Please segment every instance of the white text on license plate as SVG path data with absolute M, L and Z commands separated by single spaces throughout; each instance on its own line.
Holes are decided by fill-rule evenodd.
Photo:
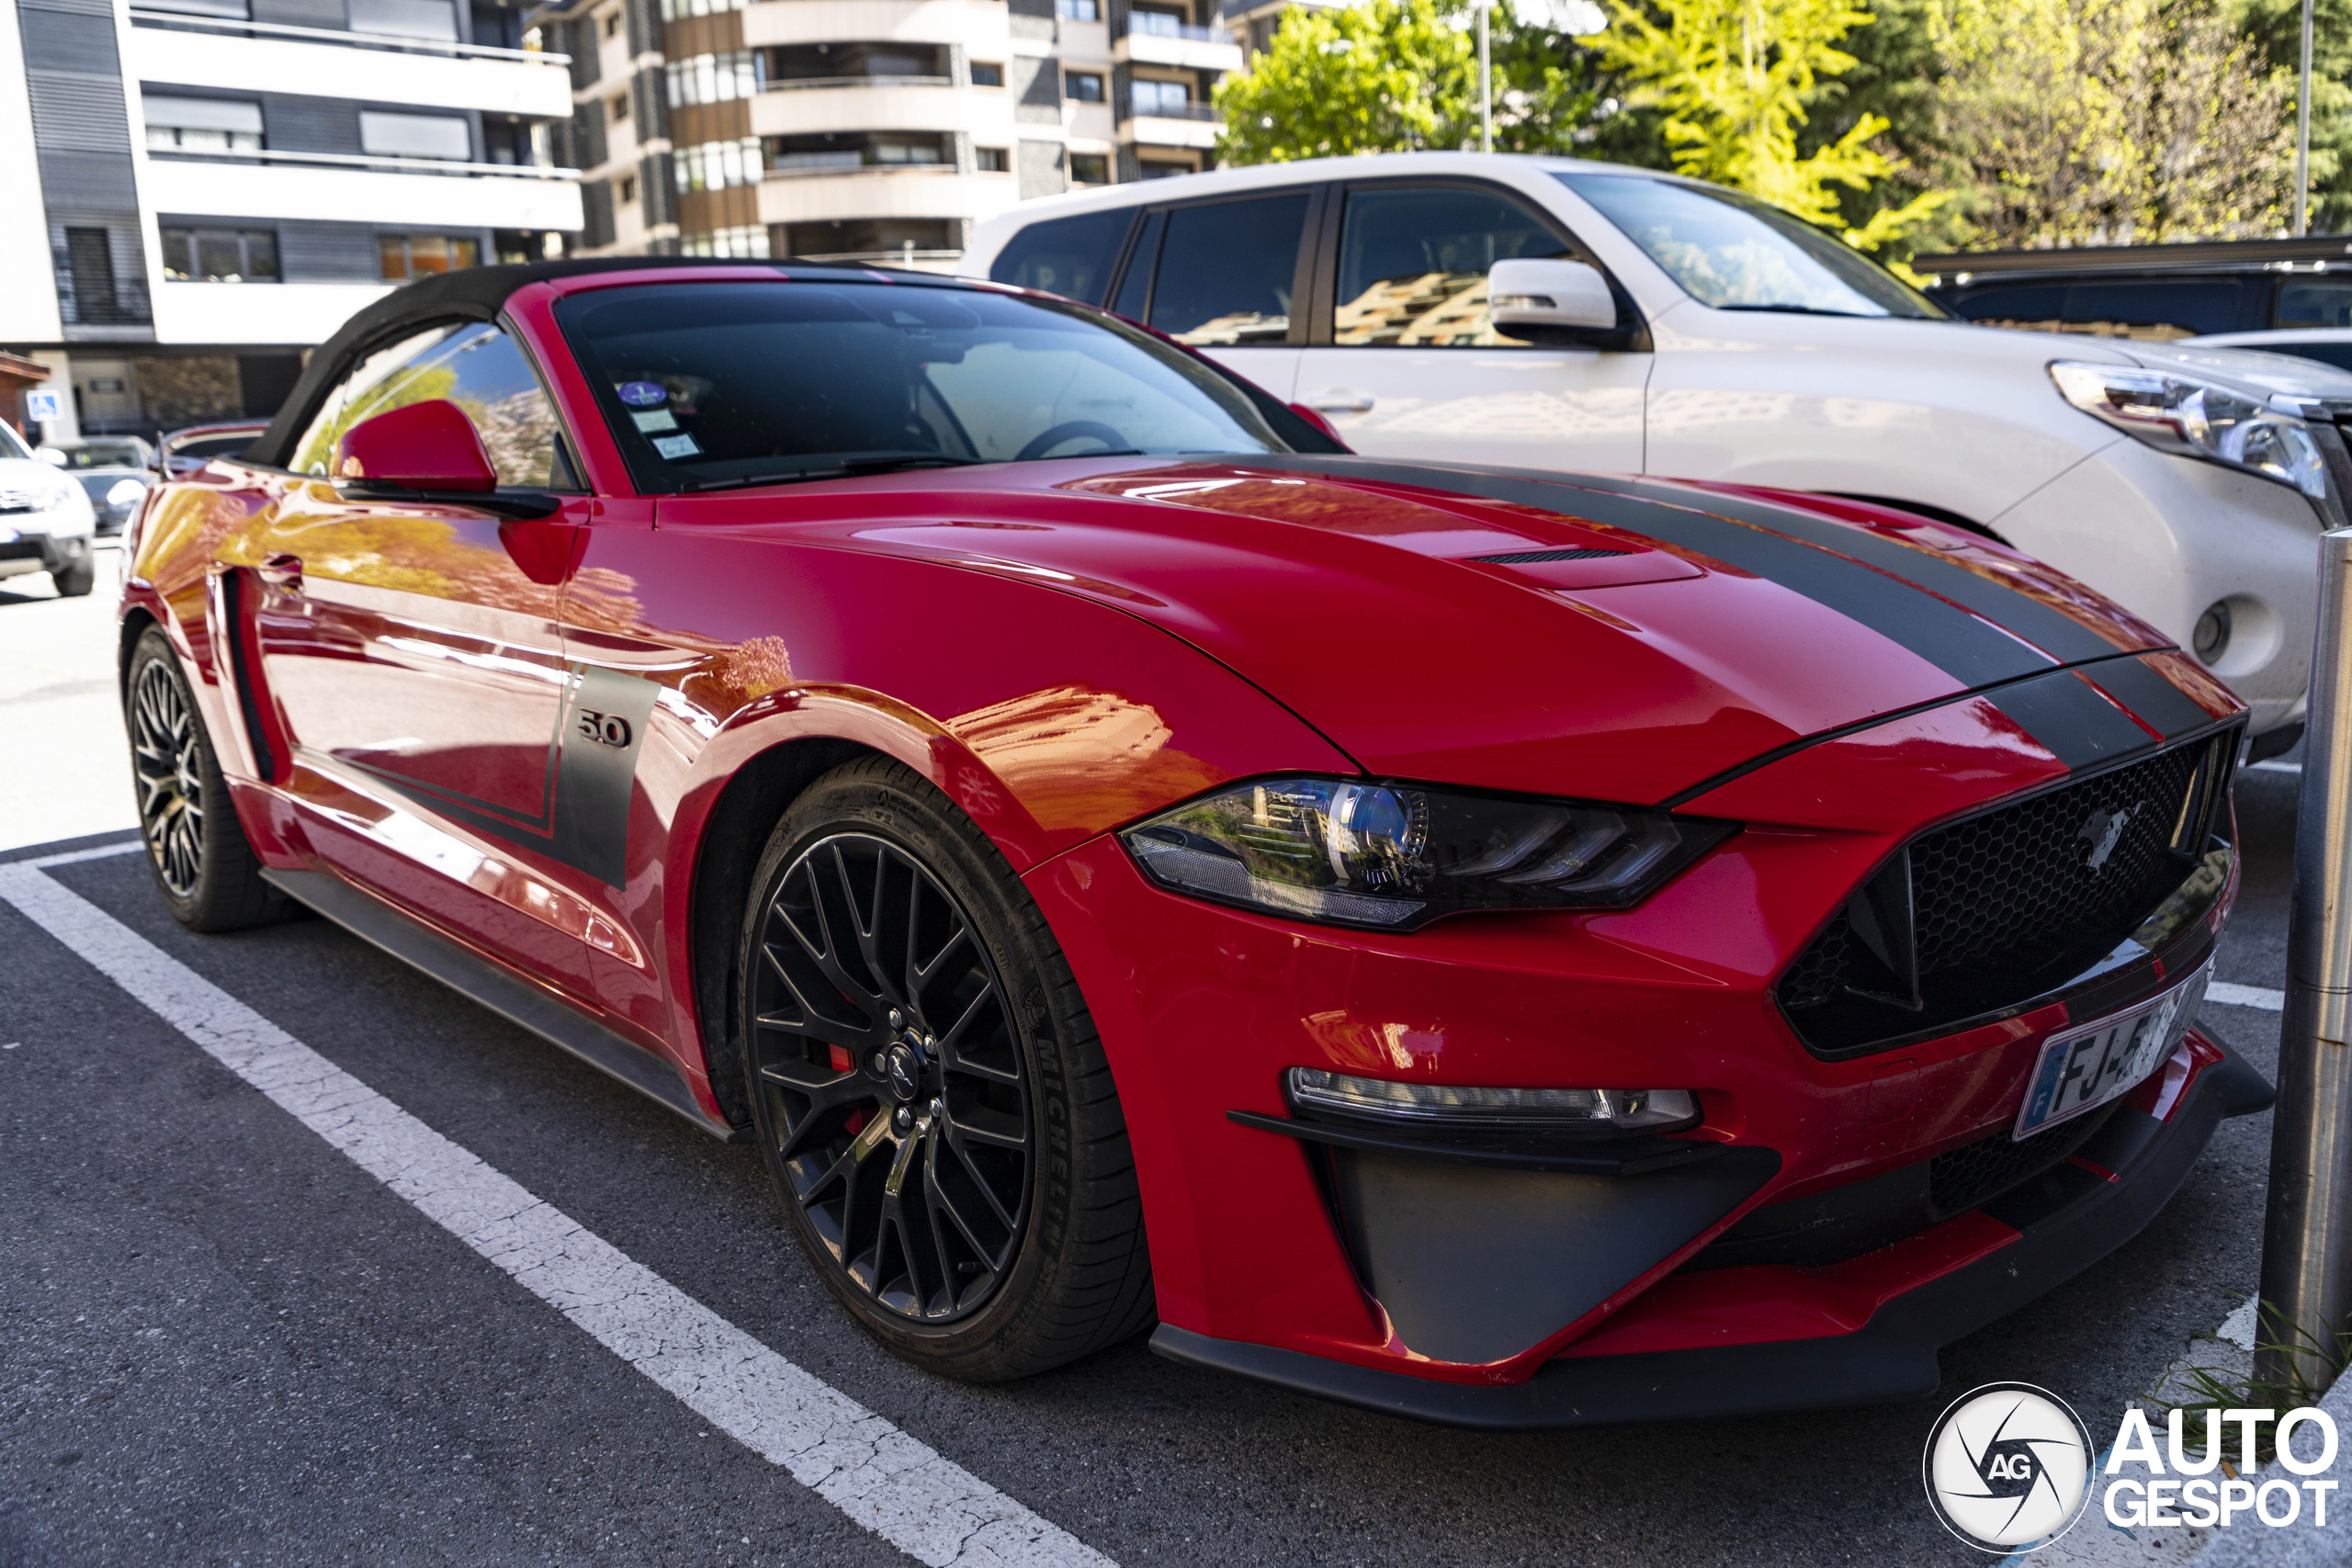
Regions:
M 2029 1081 L 2027 1095 L 2011 1136 L 2016 1141 L 2100 1105 L 2132 1089 L 2173 1054 L 2192 1021 L 2211 975 L 2211 962 L 2188 978 L 2129 1010 L 2062 1032 L 2045 1042 Z

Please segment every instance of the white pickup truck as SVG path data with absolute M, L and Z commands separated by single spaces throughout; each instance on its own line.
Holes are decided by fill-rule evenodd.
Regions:
M 2285 750 L 2301 732 L 2314 608 L 2317 533 L 2345 523 L 2352 465 L 2333 421 L 2352 416 L 2352 375 L 2305 359 L 2106 338 L 2020 333 L 1962 322 L 1836 238 L 1717 186 L 1575 159 L 1424 152 L 1289 163 L 1120 186 L 1026 203 L 977 226 L 964 272 L 1098 302 L 1210 353 L 1279 396 L 1317 412 L 1366 455 L 1770 485 L 1888 502 L 1996 536 L 2124 603 L 2191 650 L 2251 705 L 2256 756 Z

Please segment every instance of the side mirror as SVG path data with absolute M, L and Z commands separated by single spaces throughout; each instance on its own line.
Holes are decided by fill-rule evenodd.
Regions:
M 401 406 L 362 421 L 345 432 L 337 445 L 334 473 L 337 485 L 428 492 L 485 493 L 496 489 L 497 477 L 469 418 L 451 401 L 434 400 Z
M 1619 345 L 1607 340 L 1619 335 L 1619 308 L 1605 278 L 1589 264 L 1572 260 L 1521 258 L 1495 262 L 1488 274 L 1488 311 L 1493 328 L 1502 335 L 1532 343 L 1603 347 Z
M 144 500 L 148 487 L 139 479 L 126 478 L 116 482 L 107 492 L 107 501 L 109 506 L 127 509 L 135 508 Z
M 62 469 L 69 467 L 70 461 L 68 455 L 62 450 L 53 446 L 43 446 L 36 449 L 34 455 L 37 459 L 52 467 Z

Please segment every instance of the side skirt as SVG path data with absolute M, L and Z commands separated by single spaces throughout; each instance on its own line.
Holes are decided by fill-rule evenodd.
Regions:
M 385 902 L 331 874 L 265 868 L 263 877 L 289 897 L 390 954 L 673 1111 L 702 1131 L 726 1142 L 739 1142 L 744 1135 L 703 1112 L 674 1066 L 538 991 Z

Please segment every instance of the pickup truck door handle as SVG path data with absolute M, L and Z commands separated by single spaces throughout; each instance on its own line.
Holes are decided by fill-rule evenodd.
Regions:
M 1306 400 L 1309 406 L 1323 413 L 1363 413 L 1370 412 L 1377 401 L 1374 397 L 1346 389 L 1328 389 L 1309 397 Z
M 262 580 L 269 585 L 299 592 L 302 582 L 302 564 L 300 557 L 290 554 L 280 553 L 268 556 L 257 570 Z

